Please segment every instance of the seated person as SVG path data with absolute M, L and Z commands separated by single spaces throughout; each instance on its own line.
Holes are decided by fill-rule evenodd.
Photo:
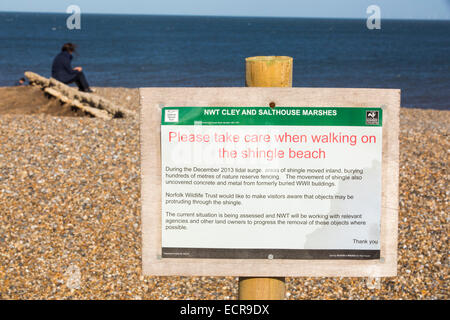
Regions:
M 72 55 L 76 49 L 76 45 L 71 43 L 67 43 L 63 45 L 60 53 L 54 58 L 52 66 L 52 77 L 61 82 L 68 84 L 75 82 L 77 85 L 80 91 L 87 92 L 93 92 L 90 88 L 85 76 L 83 72 L 81 67 L 77 67 L 73 68 L 71 66 Z

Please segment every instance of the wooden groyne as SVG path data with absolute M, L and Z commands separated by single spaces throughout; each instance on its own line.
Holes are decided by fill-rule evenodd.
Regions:
M 83 92 L 69 86 L 53 78 L 48 79 L 30 71 L 26 71 L 25 75 L 28 79 L 31 85 L 38 86 L 47 94 L 59 100 L 63 103 L 68 104 L 73 107 L 82 111 L 89 115 L 103 119 L 108 120 L 115 118 L 137 117 L 137 113 L 122 106 L 116 105 L 108 100 L 95 94 Z

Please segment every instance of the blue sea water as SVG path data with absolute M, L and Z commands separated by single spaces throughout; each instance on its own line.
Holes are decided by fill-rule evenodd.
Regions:
M 381 30 L 368 30 L 364 20 L 281 18 L 219 17 L 128 15 L 103 15 L 85 14 L 81 16 L 81 30 L 69 30 L 66 26 L 67 14 L 9 13 L 0 13 L 0 86 L 11 86 L 27 69 L 49 77 L 52 60 L 64 42 L 76 42 L 79 46 L 79 55 L 73 60 L 73 66 L 82 65 L 92 86 L 154 87 L 165 86 L 174 87 L 245 86 L 245 57 L 260 55 L 285 55 L 294 57 L 294 73 L 293 86 L 298 87 L 321 87 L 402 88 L 402 106 L 441 109 L 450 109 L 450 21 L 425 21 L 381 20 Z

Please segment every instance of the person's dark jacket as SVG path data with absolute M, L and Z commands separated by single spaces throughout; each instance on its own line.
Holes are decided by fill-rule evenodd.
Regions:
M 52 66 L 52 77 L 64 83 L 68 83 L 72 82 L 79 72 L 75 70 L 74 71 L 71 65 L 72 55 L 66 51 L 63 51 L 54 58 Z

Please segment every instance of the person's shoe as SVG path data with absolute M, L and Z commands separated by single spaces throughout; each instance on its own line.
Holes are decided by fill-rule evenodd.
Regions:
M 84 90 L 84 92 L 89 93 L 94 93 L 94 91 L 93 90 L 89 88 L 89 89 Z

